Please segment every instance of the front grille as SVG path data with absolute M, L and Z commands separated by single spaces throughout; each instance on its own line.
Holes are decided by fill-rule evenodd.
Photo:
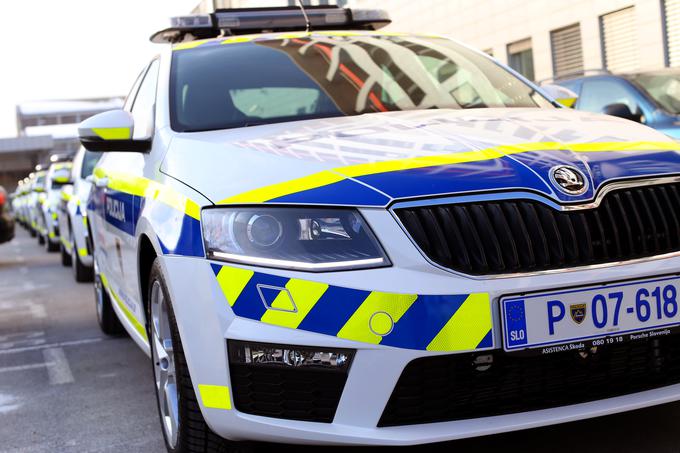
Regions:
M 290 369 L 274 366 L 255 366 L 230 362 L 230 372 L 235 408 L 244 413 L 285 419 L 332 423 L 347 377 L 346 373 L 330 372 L 326 370 L 312 370 Z
M 440 205 L 397 209 L 396 213 L 416 243 L 430 259 L 441 266 L 472 275 L 486 275 L 536 271 L 614 262 L 653 256 L 680 250 L 680 183 L 658 185 L 617 190 L 607 194 L 597 208 L 573 211 L 559 211 L 540 202 L 528 200 L 503 200 L 488 202 Z
M 462 354 L 420 358 L 409 363 L 402 374 L 382 415 L 379 426 L 384 427 L 469 419 L 557 407 L 597 400 L 662 387 L 680 382 L 680 336 L 675 335 L 653 339 L 641 340 L 601 348 L 584 358 L 576 352 L 565 352 L 539 356 L 513 356 L 500 351 L 493 352 L 491 366 L 486 370 L 484 361 L 473 362 L 480 354 Z

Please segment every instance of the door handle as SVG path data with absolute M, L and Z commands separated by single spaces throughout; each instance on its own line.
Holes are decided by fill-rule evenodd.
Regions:
M 108 184 L 109 180 L 107 177 L 103 177 L 101 178 L 97 178 L 95 181 L 95 183 L 96 187 L 100 188 L 104 188 L 108 187 Z

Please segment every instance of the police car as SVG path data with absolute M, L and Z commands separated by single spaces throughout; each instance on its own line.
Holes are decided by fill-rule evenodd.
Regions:
M 93 261 L 89 236 L 86 207 L 92 184 L 90 180 L 93 170 L 101 155 L 100 153 L 91 152 L 81 148 L 74 157 L 69 184 L 61 188 L 61 200 L 58 211 L 58 223 L 60 234 L 62 264 L 73 269 L 74 277 L 77 282 L 84 282 L 91 281 L 93 277 Z
M 27 197 L 27 208 L 31 233 L 32 237 L 37 237 L 39 245 L 45 245 L 44 239 L 47 234 L 46 226 L 42 208 L 46 198 L 45 191 L 46 177 L 47 171 L 40 164 L 36 166 L 35 172 L 29 174 L 31 189 Z
M 101 113 L 80 124 L 79 135 L 86 149 L 104 153 L 96 168 L 87 214 L 93 240 L 98 314 L 102 328 L 111 334 L 123 327 L 151 358 L 161 424 L 168 451 L 211 451 L 219 445 L 232 451 L 248 440 L 312 444 L 401 445 L 427 443 L 547 425 L 639 408 L 680 399 L 680 352 L 678 293 L 680 286 L 680 144 L 643 125 L 613 117 L 562 108 L 536 86 L 484 54 L 444 37 L 377 32 L 388 20 L 384 12 L 308 7 L 305 18 L 298 9 L 222 10 L 209 15 L 175 19 L 174 26 L 153 36 L 172 43 L 141 72 L 122 110 Z
M 56 252 L 60 250 L 60 235 L 58 219 L 58 209 L 61 198 L 61 192 L 63 187 L 71 183 L 71 178 L 70 176 L 72 164 L 69 157 L 57 155 L 52 155 L 50 159 L 51 161 L 45 173 L 44 184 L 39 195 L 37 208 L 37 223 L 40 228 L 39 236 L 47 251 L 50 252 Z

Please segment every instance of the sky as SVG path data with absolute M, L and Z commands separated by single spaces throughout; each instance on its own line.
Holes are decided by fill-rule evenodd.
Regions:
M 158 52 L 162 45 L 150 43 L 148 39 L 152 33 L 169 25 L 169 16 L 188 14 L 199 0 L 13 0 L 4 2 L 0 8 L 2 23 L 0 27 L 0 138 L 16 136 L 16 105 L 23 102 L 126 95 L 135 79 L 146 63 Z

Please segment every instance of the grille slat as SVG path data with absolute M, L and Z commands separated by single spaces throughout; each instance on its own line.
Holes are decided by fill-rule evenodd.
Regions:
M 485 252 L 476 228 L 473 223 L 469 213 L 468 209 L 460 206 L 453 206 L 453 212 L 456 219 L 461 227 L 461 231 L 471 259 L 471 272 L 479 271 L 480 272 L 485 272 L 489 270 Z
M 472 275 L 489 275 L 546 270 L 622 261 L 680 251 L 680 183 L 617 190 L 607 194 L 597 208 L 562 212 L 536 200 L 503 200 L 396 209 L 396 213 L 424 254 L 441 266 Z
M 404 370 L 384 410 L 378 426 L 387 427 L 470 419 L 531 411 L 564 406 L 620 396 L 680 383 L 680 334 L 640 340 L 597 348 L 584 357 L 575 352 L 563 352 L 546 355 L 528 356 L 509 355 L 500 350 L 483 354 L 491 357 L 484 367 L 474 365 L 479 352 L 419 358 L 409 363 Z

